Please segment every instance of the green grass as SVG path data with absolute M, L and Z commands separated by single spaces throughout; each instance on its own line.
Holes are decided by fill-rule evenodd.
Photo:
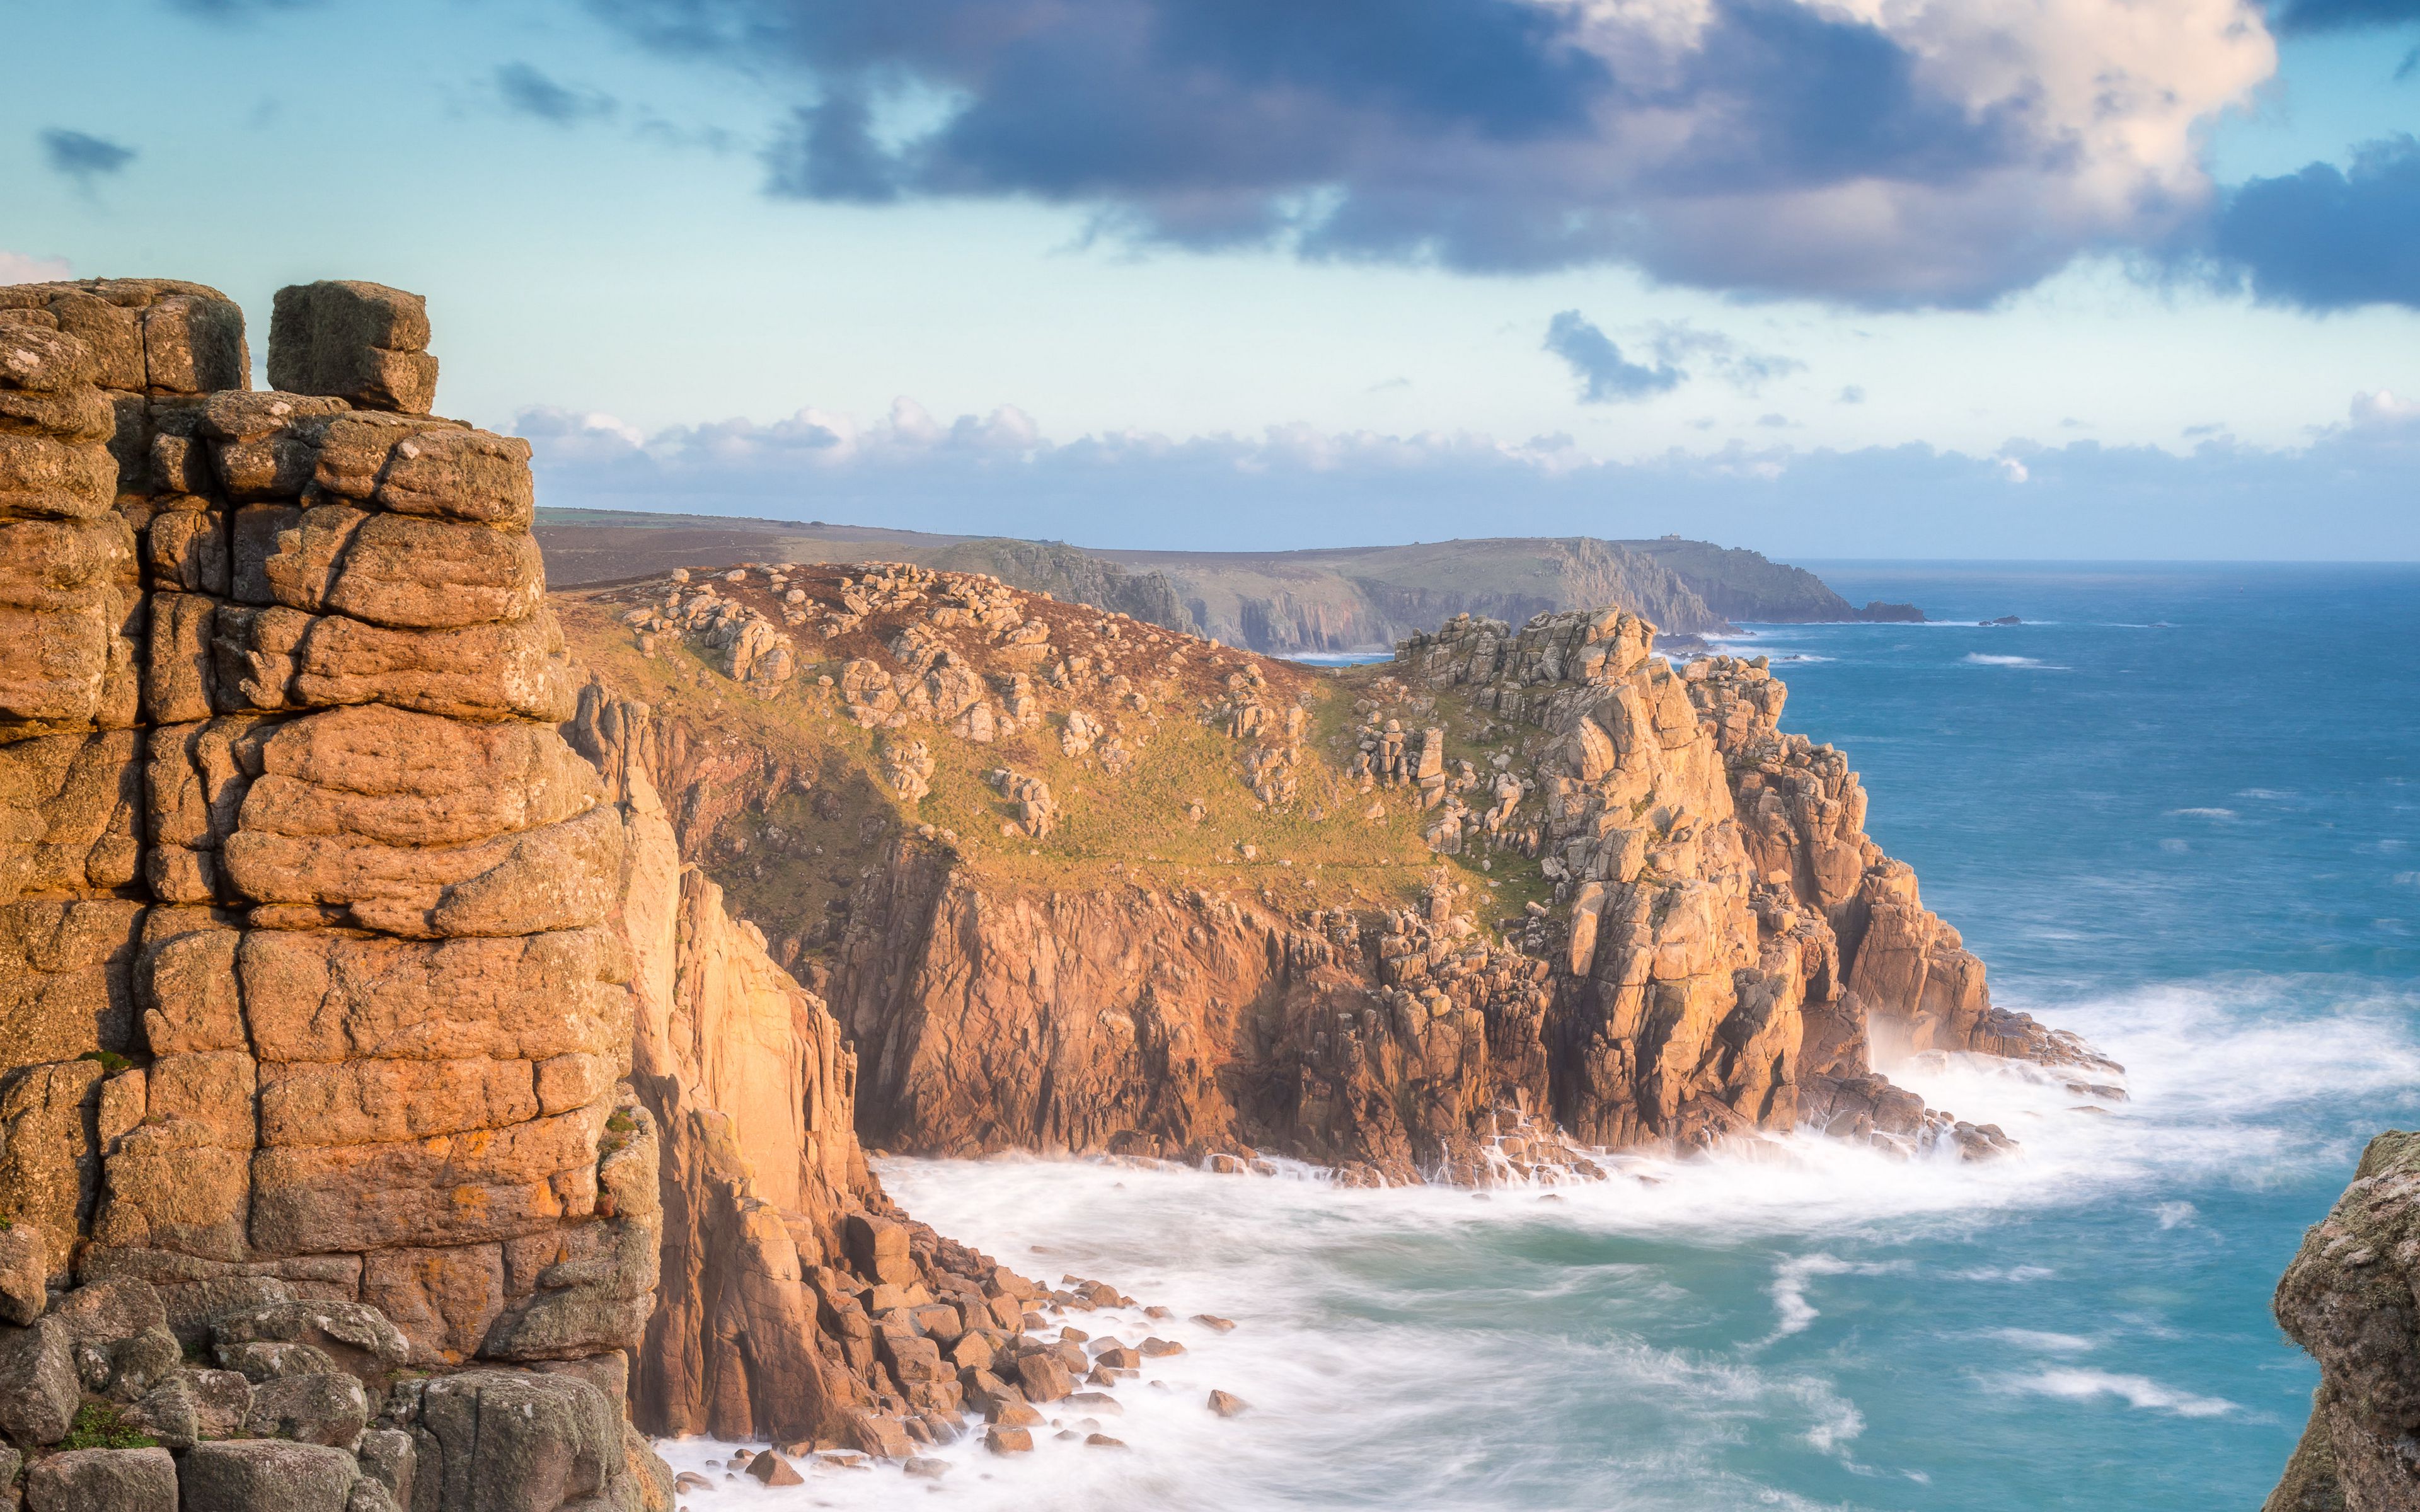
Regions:
M 659 636 L 657 657 L 642 657 L 608 605 L 557 604 L 577 654 L 619 691 L 688 726 L 693 739 L 738 741 L 809 777 L 720 825 L 703 862 L 737 916 L 754 920 L 776 945 L 798 938 L 810 958 L 832 942 L 823 922 L 899 829 L 932 825 L 964 874 L 998 896 L 1125 887 L 1248 888 L 1291 909 L 1344 906 L 1364 912 L 1416 903 L 1441 863 L 1469 886 L 1482 921 L 1501 918 L 1552 894 L 1535 861 L 1472 842 L 1463 857 L 1438 857 L 1424 843 L 1417 790 L 1378 788 L 1365 795 L 1346 775 L 1360 720 L 1352 708 L 1387 669 L 1360 669 L 1340 675 L 1275 668 L 1264 700 L 1280 713 L 1289 698 L 1309 695 L 1294 799 L 1265 806 L 1252 793 L 1245 761 L 1255 744 L 1207 725 L 1200 702 L 1240 659 L 1214 666 L 1199 642 L 1176 694 L 1145 715 L 1120 708 L 1089 758 L 1066 756 L 1059 744 L 1067 698 L 1045 687 L 1045 723 L 978 745 L 927 722 L 887 733 L 860 729 L 818 675 L 839 678 L 844 657 L 804 662 L 825 647 L 810 635 L 794 640 L 804 665 L 784 692 L 767 702 L 742 689 L 675 636 Z M 1497 751 L 1517 751 L 1522 731 L 1500 729 L 1483 743 L 1471 737 L 1483 717 L 1448 689 L 1432 716 L 1405 725 L 1444 724 L 1450 761 L 1466 758 L 1484 772 Z M 1001 832 L 1016 815 L 987 779 L 1000 766 L 1047 782 L 1059 813 L 1053 832 L 1042 839 Z M 910 805 L 880 780 L 882 741 L 921 739 L 935 760 L 928 796 Z M 1116 653 L 1147 687 L 1159 655 L 1130 644 Z M 1114 733 L 1136 758 L 1114 774 L 1097 757 Z M 1483 785 L 1464 799 L 1481 811 L 1493 803 Z M 663 795 L 676 816 L 682 795 Z
M 111 1449 L 134 1449 L 155 1447 L 159 1442 L 124 1422 L 119 1408 L 108 1402 L 86 1402 L 76 1412 L 68 1434 L 55 1447 L 61 1450 Z

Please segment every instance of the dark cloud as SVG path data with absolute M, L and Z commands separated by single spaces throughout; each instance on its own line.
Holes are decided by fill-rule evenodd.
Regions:
M 122 171 L 137 155 L 134 149 L 108 140 L 73 130 L 50 127 L 38 134 L 47 166 L 89 189 L 98 177 L 115 175 Z
M 2420 308 L 2420 143 L 2408 133 L 2364 145 L 2355 150 L 2350 169 L 2317 162 L 2291 175 L 2250 180 L 2228 193 L 2210 232 L 2207 254 L 2221 278 L 2239 280 L 2261 301 L 2323 311 L 2386 302 Z
M 2292 33 L 2397 25 L 2420 20 L 2420 0 L 2273 0 L 2268 9 L 2272 25 L 2282 32 Z
M 560 125 L 570 126 L 612 117 L 619 108 L 616 100 L 598 91 L 564 85 L 526 62 L 513 62 L 497 68 L 493 82 L 505 105 L 514 111 Z
M 768 188 L 778 196 L 860 203 L 925 196 L 1024 198 L 1085 208 L 1103 235 L 1197 248 L 1279 244 L 1307 257 L 1399 260 L 1496 272 L 1630 262 L 1665 280 L 1744 291 L 1826 296 L 1880 306 L 1980 303 L 2054 270 L 2083 246 L 2164 235 L 2171 179 L 2189 196 L 2198 171 L 2180 144 L 2137 167 L 2146 189 L 2119 209 L 2086 183 L 2093 154 L 2133 154 L 2126 114 L 2233 98 L 2204 58 L 2170 64 L 2178 77 L 2114 74 L 2106 96 L 2057 116 L 2045 81 L 1950 85 L 1948 81 L 2009 78 L 2008 61 L 2090 46 L 2090 21 L 2018 19 L 2023 35 L 1976 28 L 1964 61 L 1840 12 L 1787 0 L 1711 0 L 1700 24 L 1667 26 L 1645 11 L 1511 0 L 590 0 L 600 13 L 656 50 L 793 80 L 800 97 L 768 157 Z
M 1565 310 L 1552 316 L 1542 347 L 1563 360 L 1581 381 L 1579 396 L 1582 403 L 1605 403 L 1641 399 L 1671 390 L 1686 378 L 1686 374 L 1665 362 L 1652 367 L 1627 361 L 1614 343 L 1576 310 Z

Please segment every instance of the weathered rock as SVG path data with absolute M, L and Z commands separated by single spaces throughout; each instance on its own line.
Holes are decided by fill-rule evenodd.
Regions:
M 47 1317 L 24 1328 L 0 1327 L 0 1433 L 22 1445 L 54 1444 L 67 1434 L 81 1397 L 81 1384 L 74 1359 L 72 1335 L 60 1324 Z
M 2352 1181 L 2326 1218 L 2311 1228 L 2278 1285 L 2273 1305 L 2280 1325 L 2319 1361 L 2322 1373 L 2309 1427 L 2269 1506 L 2274 1510 L 2326 1505 L 2332 1494 L 2348 1512 L 2390 1512 L 2420 1504 L 2420 1459 L 2410 1447 L 2420 1435 L 2420 1134 L 2390 1131 L 2370 1141 Z
M 426 415 L 433 404 L 438 363 L 426 350 L 431 334 L 423 299 L 378 285 L 350 281 L 329 281 L 283 288 L 276 295 L 267 363 L 272 388 L 292 393 L 334 395 L 366 408 Z
M 179 1492 L 178 1468 L 169 1452 L 163 1448 L 77 1450 L 53 1455 L 36 1463 L 26 1474 L 25 1498 L 29 1512 L 178 1512 Z
M 253 1387 L 243 1376 L 233 1370 L 185 1369 L 174 1372 L 146 1393 L 124 1415 L 130 1425 L 155 1437 L 168 1448 L 182 1451 L 200 1442 L 238 1437 L 244 1433 L 252 1413 Z
M 410 1346 L 397 1328 L 376 1309 L 362 1304 L 334 1301 L 294 1300 L 225 1313 L 212 1322 L 212 1334 L 222 1348 L 257 1343 L 309 1345 L 369 1388 L 383 1390 L 385 1374 L 406 1363 Z
M 1249 1410 L 1249 1404 L 1239 1397 L 1223 1390 L 1214 1389 L 1209 1394 L 1206 1404 L 1210 1411 L 1222 1417 L 1234 1417 Z
M 200 1443 L 186 1454 L 181 1469 L 184 1512 L 347 1512 L 347 1500 L 360 1473 L 351 1456 L 331 1447 L 270 1440 Z
M 0 1322 L 20 1326 L 29 1324 L 41 1315 L 48 1304 L 47 1283 L 48 1257 L 38 1231 L 32 1224 L 21 1222 L 0 1230 Z
M 369 1402 L 359 1379 L 345 1373 L 283 1375 L 255 1388 L 246 1429 L 253 1435 L 352 1450 L 369 1418 Z
M 441 1507 L 479 1506 L 504 1512 L 549 1512 L 564 1504 L 607 1491 L 609 1480 L 623 1478 L 620 1435 L 612 1406 L 594 1386 L 571 1377 L 475 1370 L 428 1381 L 419 1386 L 411 1419 L 417 1453 L 415 1497 Z

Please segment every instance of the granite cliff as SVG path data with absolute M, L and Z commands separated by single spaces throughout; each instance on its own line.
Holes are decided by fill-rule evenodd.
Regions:
M 1980 1156 L 2006 1139 L 1924 1105 L 1876 1072 L 1873 1057 L 1964 1050 L 2027 1057 L 2116 1096 L 2088 1046 L 1990 1004 L 1983 966 L 1862 831 L 1866 796 L 1840 753 L 1779 733 L 1784 688 L 1761 665 L 1717 657 L 1678 669 L 1652 654 L 1652 628 L 1621 610 L 1537 616 L 1523 630 L 1466 616 L 1403 642 L 1392 664 L 1330 675 L 1012 589 L 991 578 L 911 567 L 749 564 L 557 594 L 571 642 L 605 681 L 644 695 L 664 723 L 651 773 L 686 856 L 721 880 L 783 961 L 827 999 L 859 1057 L 858 1128 L 870 1144 L 942 1153 L 1033 1149 L 1248 1162 L 1265 1152 L 1305 1157 L 1364 1181 L 1595 1169 L 1566 1144 L 1691 1146 L 1807 1124 L 1910 1150 L 1945 1139 Z
M 438 366 L 421 301 L 378 285 L 326 282 L 280 291 L 269 340 L 270 392 L 252 392 L 242 314 L 213 289 L 162 280 L 0 287 L 0 1504 L 115 1512 L 348 1512 L 666 1508 L 675 1488 L 639 1431 L 705 1431 L 904 1458 L 976 1411 L 1009 1422 L 1070 1369 L 1025 1323 L 1047 1292 L 898 1214 L 866 1169 L 853 1132 L 854 1060 L 833 1019 L 679 855 L 644 773 L 647 714 L 579 684 L 543 587 L 526 444 L 432 415 Z

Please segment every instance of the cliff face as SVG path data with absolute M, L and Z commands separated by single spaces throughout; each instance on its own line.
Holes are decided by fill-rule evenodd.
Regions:
M 509 1361 L 566 1378 L 537 1386 L 468 1376 L 460 1409 L 477 1418 L 486 1387 L 612 1424 L 596 1457 L 531 1506 L 609 1489 L 644 1501 L 649 1456 L 618 1427 L 620 1353 L 651 1308 L 658 1211 L 654 1126 L 628 1096 L 628 951 L 610 925 L 620 841 L 596 776 L 558 733 L 569 689 L 533 541 L 526 446 L 427 415 L 437 372 L 419 300 L 372 285 L 321 284 L 281 292 L 269 367 L 283 392 L 250 393 L 240 314 L 198 285 L 133 281 L 0 289 L 0 447 L 9 458 L 0 587 L 19 621 L 0 642 L 8 854 L 7 1072 L 0 1080 L 0 1204 L 47 1287 L 78 1286 L 54 1307 L 37 1285 L 18 1297 L 8 1353 L 38 1360 L 53 1336 L 82 1336 L 118 1363 L 82 1374 L 177 1448 L 195 1442 L 194 1400 L 248 1399 L 215 1434 L 267 1433 L 294 1392 L 135 1362 L 155 1327 L 218 1343 L 220 1364 L 247 1361 L 248 1337 L 293 1344 L 321 1401 L 385 1390 L 384 1370 Z M 418 1436 L 427 1492 L 474 1470 L 434 1396 L 381 1401 L 388 1432 Z M 318 1443 L 349 1457 L 326 1471 L 338 1490 L 360 1479 L 365 1415 L 339 1410 Z M 73 1392 L 1 1426 L 22 1443 L 55 1443 Z
M 2307 1429 L 2265 1512 L 2394 1512 L 2420 1504 L 2420 1134 L 2388 1131 L 2368 1144 L 2352 1182 L 2324 1220 L 2310 1229 L 2277 1288 L 2273 1309 L 2286 1333 L 2316 1357 L 2323 1373 Z
M 280 292 L 268 366 L 279 392 L 249 393 L 240 313 L 199 285 L 127 281 L 0 288 L 0 1499 L 11 1505 L 21 1449 L 37 1505 L 76 1505 L 131 1475 L 197 1512 L 276 1504 L 314 1512 L 665 1508 L 671 1477 L 630 1427 L 856 1446 L 892 1458 L 960 1427 L 959 1362 L 1016 1352 L 1032 1284 L 902 1218 L 868 1175 L 853 1132 L 854 1061 L 833 1020 L 679 852 L 646 775 L 647 711 L 575 688 L 534 541 L 526 444 L 429 415 L 437 367 L 419 299 L 374 285 L 318 284 Z M 165 1446 L 51 1452 L 91 1413 Z
M 859 1057 L 858 1126 L 875 1144 L 955 1153 L 1018 1148 L 1245 1158 L 1264 1148 L 1332 1164 L 1365 1180 L 1572 1163 L 1546 1121 L 1590 1144 L 1699 1143 L 1804 1122 L 1906 1148 L 1947 1137 L 1975 1154 L 2005 1144 L 1997 1131 L 1962 1126 L 1874 1073 L 1871 1057 L 1961 1049 L 2099 1067 L 2087 1047 L 1990 1004 L 1982 965 L 1862 832 L 1866 795 L 1839 753 L 1778 733 L 1784 688 L 1761 666 L 1720 657 L 1678 670 L 1650 655 L 1652 631 L 1620 611 L 1536 617 L 1522 632 L 1467 616 L 1402 645 L 1395 664 L 1326 678 L 954 574 L 751 566 L 579 595 L 566 608 L 583 655 L 672 701 L 654 776 L 673 795 L 683 853 L 722 880 L 829 1002 Z

